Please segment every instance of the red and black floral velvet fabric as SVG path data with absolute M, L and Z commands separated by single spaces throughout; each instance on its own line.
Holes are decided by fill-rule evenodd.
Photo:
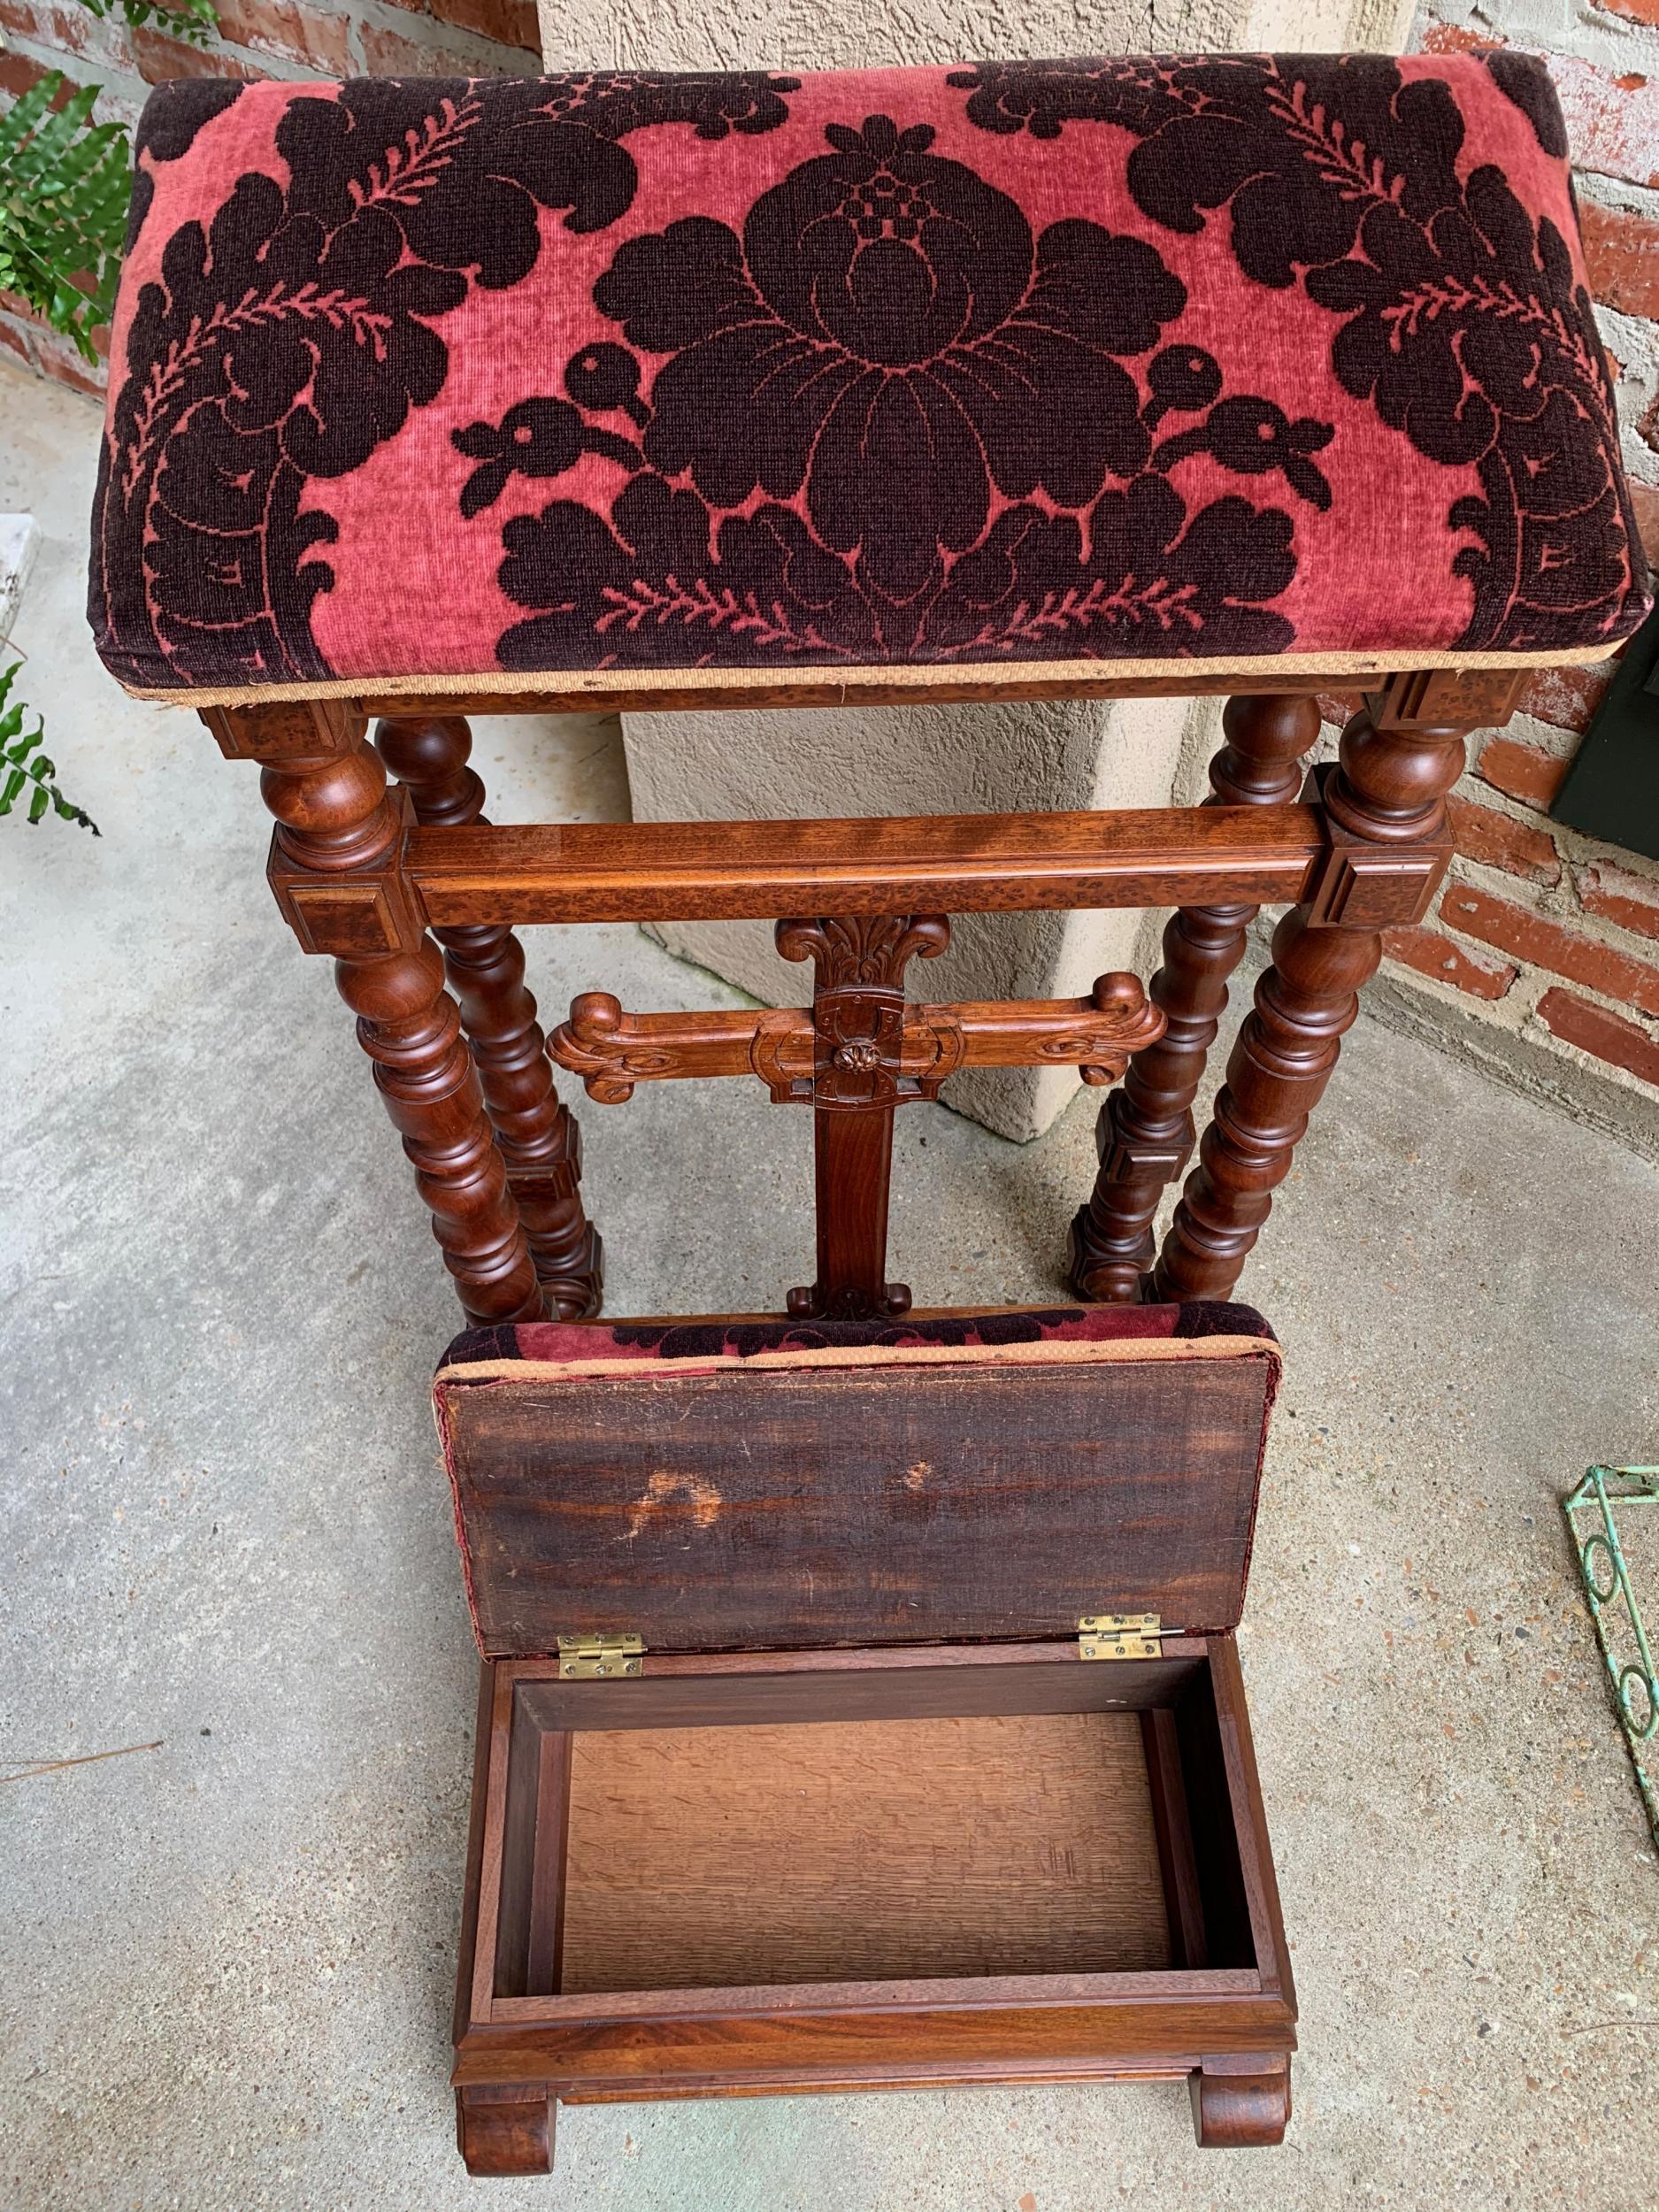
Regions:
M 1559 111 L 1540 64 L 1505 55 L 1101 60 L 812 75 L 580 75 L 532 81 L 165 85 L 145 110 L 95 526 L 90 615 L 105 662 L 132 688 L 201 695 L 355 679 L 683 670 L 1326 655 L 1566 654 L 1626 635 L 1647 604 L 1606 369 L 1586 288 Z
M 961 1311 L 916 1319 L 863 1322 L 825 1320 L 689 1318 L 651 1322 L 506 1324 L 472 1329 L 454 1339 L 440 1363 L 440 1376 L 453 1369 L 515 1363 L 560 1365 L 661 1361 L 738 1362 L 763 1355 L 941 1347 L 967 1349 L 1049 1344 L 1151 1343 L 1224 1337 L 1276 1340 L 1267 1322 L 1250 1307 L 1218 1301 L 1150 1305 Z

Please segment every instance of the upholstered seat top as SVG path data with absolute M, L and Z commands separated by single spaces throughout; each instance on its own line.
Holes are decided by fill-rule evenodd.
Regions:
M 516 81 L 164 85 L 144 111 L 94 534 L 90 611 L 102 657 L 129 689 L 202 703 L 365 689 L 582 690 L 661 679 L 774 687 L 805 671 L 1171 674 L 1183 659 L 1313 670 L 1587 658 L 1632 631 L 1647 606 L 1608 377 L 1585 282 L 1559 108 L 1540 64 L 1496 55 L 1099 60 L 807 75 L 586 75 Z

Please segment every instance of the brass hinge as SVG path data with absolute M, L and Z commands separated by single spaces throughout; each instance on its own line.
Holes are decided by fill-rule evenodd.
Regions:
M 638 1677 L 643 1673 L 643 1642 L 640 1634 L 633 1632 L 560 1634 L 557 1640 L 561 1678 L 606 1678 L 615 1677 Z
M 1085 1616 L 1079 1622 L 1079 1651 L 1082 1660 L 1161 1658 L 1161 1617 L 1155 1613 L 1125 1615 Z

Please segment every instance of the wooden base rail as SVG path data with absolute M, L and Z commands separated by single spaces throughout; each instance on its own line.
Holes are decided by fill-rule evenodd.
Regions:
M 1226 898 L 1263 904 L 1307 898 L 1332 853 L 1316 806 L 1296 805 L 976 816 L 411 829 L 403 858 L 407 877 L 434 926 L 763 918 L 804 911 L 877 915 L 914 910 L 1000 911 L 1152 906 Z
M 1072 1064 L 1101 1080 L 1128 1070 L 1099 1118 L 1100 1175 L 1071 1231 L 1068 1279 L 1085 1299 L 1225 1297 L 1233 1289 L 1381 956 L 1383 929 L 1422 917 L 1449 861 L 1443 799 L 1462 770 L 1466 733 L 1509 718 L 1525 672 L 1486 669 L 1413 671 L 1381 678 L 1343 731 L 1337 763 L 1302 780 L 1321 724 L 1317 678 L 1173 666 L 1167 682 L 1057 684 L 1067 696 L 1231 692 L 1205 807 L 1089 813 L 726 823 L 495 826 L 486 822 L 464 713 L 583 707 L 585 698 L 321 699 L 203 711 L 225 755 L 261 764 L 263 795 L 278 821 L 268 873 L 279 905 L 305 950 L 330 956 L 469 1317 L 490 1322 L 595 1311 L 601 1293 L 599 1240 L 581 1209 L 578 1132 L 555 1091 L 516 925 L 779 918 L 779 949 L 816 967 L 812 1007 L 749 1015 L 628 1015 L 609 993 L 584 994 L 550 1047 L 600 1100 L 621 1100 L 636 1081 L 746 1071 L 814 1108 L 818 1271 L 788 1302 L 800 1314 L 902 1312 L 910 1292 L 884 1279 L 893 1110 L 964 1064 Z M 908 1005 L 904 967 L 944 949 L 949 912 L 1174 906 L 1148 1003 L 1131 978 L 1104 977 L 1087 1001 Z M 1288 906 L 1161 1253 L 1152 1223 L 1194 1144 L 1193 1106 L 1251 920 L 1264 905 Z M 801 705 L 840 690 L 826 676 L 740 703 Z M 717 701 L 665 688 L 629 702 L 642 710 Z M 949 695 L 995 696 L 995 680 L 975 678 Z M 387 716 L 369 743 L 367 708 Z

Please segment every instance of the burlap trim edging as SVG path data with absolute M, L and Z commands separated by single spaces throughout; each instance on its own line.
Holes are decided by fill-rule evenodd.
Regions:
M 1014 1345 L 933 1345 L 794 1348 L 752 1354 L 743 1357 L 716 1354 L 683 1358 L 623 1359 L 596 1355 L 565 1362 L 488 1360 L 444 1366 L 433 1380 L 434 1399 L 448 1386 L 504 1382 L 534 1384 L 620 1375 L 659 1383 L 677 1378 L 750 1373 L 757 1371 L 862 1366 L 1079 1364 L 1147 1360 L 1215 1359 L 1256 1355 L 1280 1362 L 1280 1348 L 1264 1337 L 1217 1335 L 1194 1338 L 1125 1338 L 1061 1340 Z
M 575 703 L 569 710 L 705 690 L 718 695 L 754 689 L 775 695 L 799 689 L 806 704 L 856 704 L 863 695 L 990 685 L 1010 689 L 1081 687 L 1109 689 L 1118 684 L 1166 680 L 1179 695 L 1182 672 L 1225 690 L 1227 679 L 1285 675 L 1364 679 L 1432 670 L 1503 671 L 1593 664 L 1612 657 L 1626 641 L 1621 637 L 1579 648 L 1538 653 L 1459 652 L 1403 649 L 1399 652 L 1328 652 L 1249 657 L 1223 663 L 1182 658 L 869 665 L 841 669 L 814 667 L 783 672 L 770 669 L 695 667 L 662 670 L 403 674 L 233 687 L 204 686 L 182 689 L 121 685 L 134 698 L 180 706 L 232 708 L 336 699 L 411 697 L 434 700 L 455 696 L 553 697 Z

